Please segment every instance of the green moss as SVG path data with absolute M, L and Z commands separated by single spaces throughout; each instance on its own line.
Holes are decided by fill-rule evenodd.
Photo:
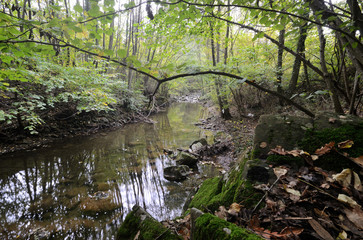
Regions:
M 195 234 L 193 235 L 193 239 L 200 240 L 208 239 L 229 240 L 238 240 L 242 239 L 249 240 L 258 240 L 262 239 L 261 237 L 252 233 L 245 229 L 239 227 L 232 223 L 230 223 L 215 216 L 210 214 L 204 214 L 196 219 Z M 231 233 L 229 234 L 223 229 L 229 229 Z
M 189 206 L 190 208 L 194 207 L 199 209 L 208 208 L 209 210 L 209 204 L 213 197 L 217 196 L 221 191 L 223 182 L 222 181 L 220 177 L 217 177 L 205 180 L 200 188 L 197 193 L 192 200 Z
M 266 162 L 267 164 L 271 164 L 277 166 L 286 164 L 291 166 L 294 167 L 298 167 L 296 168 L 303 166 L 305 162 L 304 161 L 302 158 L 298 157 L 278 155 L 269 155 L 267 158 Z
M 363 123 L 359 123 L 361 124 L 355 125 L 345 124 L 338 128 L 332 129 L 325 129 L 321 131 L 317 131 L 311 130 L 307 131 L 303 140 L 299 144 L 301 148 L 310 153 L 314 153 L 316 149 L 320 148 L 326 144 L 335 141 L 335 146 L 339 152 L 343 153 L 344 152 L 348 153 L 350 157 L 360 157 L 363 153 Z M 348 159 L 341 155 L 333 151 L 332 152 L 321 157 L 316 161 L 315 160 L 314 165 L 321 167 L 327 170 L 331 170 L 340 171 L 344 168 L 354 168 L 358 167 L 351 163 Z M 353 140 L 354 142 L 353 147 L 346 149 L 338 149 L 337 144 L 346 140 Z
M 178 240 L 182 239 L 179 236 L 172 234 L 170 230 L 166 228 L 159 222 L 155 220 L 148 216 L 142 221 L 137 215 L 138 207 L 128 214 L 118 231 L 117 239 L 122 240 L 134 239 L 136 234 L 140 231 L 140 234 L 138 239 L 143 240 L 151 240 L 155 239 L 170 240 Z
M 221 206 L 229 206 L 235 202 L 243 204 L 246 208 L 253 207 L 259 201 L 263 194 L 255 191 L 250 182 L 244 179 L 243 175 L 243 171 L 245 162 L 241 162 L 238 168 L 231 171 L 228 180 L 224 183 L 219 177 L 206 180 L 202 185 L 189 206 L 189 208 L 195 207 L 204 211 L 208 210 L 213 212 L 217 210 Z
M 124 221 L 118 231 L 117 235 L 117 239 L 129 239 L 133 238 L 130 236 L 134 236 L 137 234 L 139 226 L 141 222 L 141 219 L 135 216 L 135 211 L 133 211 L 127 215 Z
M 240 185 L 238 189 L 236 190 L 233 202 L 241 203 L 244 207 L 249 208 L 254 208 L 255 206 L 262 197 L 264 195 L 260 192 L 256 191 L 253 187 L 251 182 L 249 181 L 245 181 L 244 184 Z M 265 204 L 261 204 L 260 207 L 263 207 L 264 205 Z

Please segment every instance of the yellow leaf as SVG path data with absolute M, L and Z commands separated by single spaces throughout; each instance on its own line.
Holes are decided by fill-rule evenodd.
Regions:
M 338 143 L 338 148 L 344 149 L 347 148 L 351 148 L 354 143 L 352 140 L 348 140 Z

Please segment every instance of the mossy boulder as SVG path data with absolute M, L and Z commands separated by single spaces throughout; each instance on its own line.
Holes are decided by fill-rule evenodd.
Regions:
M 191 173 L 190 168 L 186 165 L 180 165 L 176 166 L 172 166 L 164 168 L 164 178 L 170 181 L 177 181 L 177 182 L 185 180 L 190 173 Z
M 199 159 L 195 156 L 189 153 L 182 151 L 180 151 L 177 156 L 176 159 L 177 164 L 182 165 L 186 165 L 190 167 L 191 167 L 195 166 L 198 160 Z
M 149 214 L 143 209 L 139 206 L 135 205 L 130 213 L 126 217 L 124 221 L 118 231 L 117 236 L 117 240 L 131 240 L 135 239 L 146 240 L 152 240 L 156 239 L 163 240 L 181 240 L 182 238 L 174 234 L 168 229 L 164 227 L 161 223 L 157 221 Z M 138 236 L 136 239 L 136 234 Z
M 313 119 L 304 117 L 281 115 L 262 115 L 259 120 L 258 124 L 255 129 L 254 144 L 255 153 L 259 153 L 257 157 L 267 157 L 267 153 L 273 148 L 277 146 L 282 146 L 286 149 L 290 150 L 298 146 L 297 142 L 303 138 L 307 129 L 313 128 Z
M 206 139 L 204 138 L 202 138 L 198 140 L 193 142 L 189 147 L 192 152 L 195 153 L 199 152 L 199 151 L 204 148 L 202 147 L 208 146 L 208 143 Z
M 305 135 L 303 139 L 298 143 L 304 151 L 311 153 L 315 153 L 315 150 L 331 142 L 335 142 L 335 147 L 338 151 L 333 151 L 318 158 L 313 164 L 327 170 L 333 170 L 339 172 L 345 168 L 350 168 L 359 172 L 359 167 L 341 153 L 346 153 L 351 157 L 355 158 L 363 155 L 363 121 L 359 122 L 361 123 L 356 122 L 347 124 L 343 124 L 338 127 L 330 128 L 317 131 L 318 130 L 308 130 Z M 353 140 L 354 143 L 351 148 L 339 149 L 337 145 L 342 142 L 347 140 Z
M 216 211 L 219 206 L 229 206 L 235 202 L 243 204 L 246 208 L 254 207 L 257 202 L 261 199 L 262 195 L 261 193 L 255 191 L 250 181 L 245 179 L 244 172 L 245 161 L 243 161 L 234 168 L 226 178 L 227 179 L 222 179 L 221 177 L 217 177 L 204 181 L 200 188 L 194 197 L 189 206 L 189 208 L 194 207 L 204 211 L 208 210 L 211 211 Z
M 240 239 L 249 240 L 257 240 L 264 239 L 259 236 L 251 232 L 246 229 L 241 228 L 234 224 L 221 219 L 213 215 L 206 213 L 197 218 L 195 224 L 195 229 L 193 233 L 193 240 L 217 239 L 220 240 L 242 240 Z

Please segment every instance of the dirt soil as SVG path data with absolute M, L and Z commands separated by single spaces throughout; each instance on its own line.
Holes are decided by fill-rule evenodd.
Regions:
M 257 124 L 257 118 L 246 118 L 242 120 L 225 120 L 220 117 L 219 111 L 216 106 L 209 102 L 207 102 L 202 104 L 208 109 L 210 117 L 202 120 L 198 123 L 195 124 L 203 129 L 207 129 L 215 132 L 214 144 L 204 149 L 200 154 L 205 162 L 212 162 L 217 166 L 224 169 L 224 171 L 229 171 L 239 156 L 248 152 L 252 149 L 253 144 L 254 130 Z

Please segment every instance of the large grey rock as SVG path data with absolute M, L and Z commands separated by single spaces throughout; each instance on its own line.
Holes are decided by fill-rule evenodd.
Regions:
M 307 130 L 312 129 L 315 131 L 319 131 L 330 128 L 337 128 L 345 124 L 358 125 L 362 123 L 362 119 L 356 116 L 348 115 L 340 115 L 330 112 L 322 112 L 317 114 L 314 119 L 305 117 L 282 115 L 263 115 L 260 117 L 258 125 L 256 126 L 254 140 L 254 146 L 256 157 L 265 157 L 269 151 L 277 146 L 282 146 L 287 150 L 291 150 L 298 147 L 298 143 L 303 139 Z
M 337 128 L 345 124 L 357 125 L 361 123 L 362 119 L 356 116 L 350 115 L 340 115 L 335 113 L 329 112 L 320 112 L 322 113 L 318 113 L 314 119 L 314 130 L 319 131 L 328 128 Z
M 202 138 L 198 140 L 193 142 L 190 146 L 190 150 L 194 153 L 198 153 L 202 148 L 203 150 L 203 147 L 208 146 L 207 140 L 204 138 Z
M 198 158 L 190 153 L 184 152 L 185 151 L 180 151 L 177 156 L 176 159 L 177 164 L 182 165 L 186 165 L 190 167 L 191 167 L 197 164 Z
M 259 120 L 259 122 L 255 130 L 254 143 L 254 147 L 257 157 L 262 156 L 266 156 L 269 151 L 277 146 L 282 146 L 286 149 L 290 150 L 295 148 L 300 140 L 304 137 L 306 130 L 313 127 L 313 121 L 311 118 L 294 116 L 278 115 L 262 115 Z
M 180 181 L 185 180 L 190 173 L 190 168 L 186 165 L 180 165 L 176 166 L 172 166 L 164 168 L 164 178 L 170 181 Z

